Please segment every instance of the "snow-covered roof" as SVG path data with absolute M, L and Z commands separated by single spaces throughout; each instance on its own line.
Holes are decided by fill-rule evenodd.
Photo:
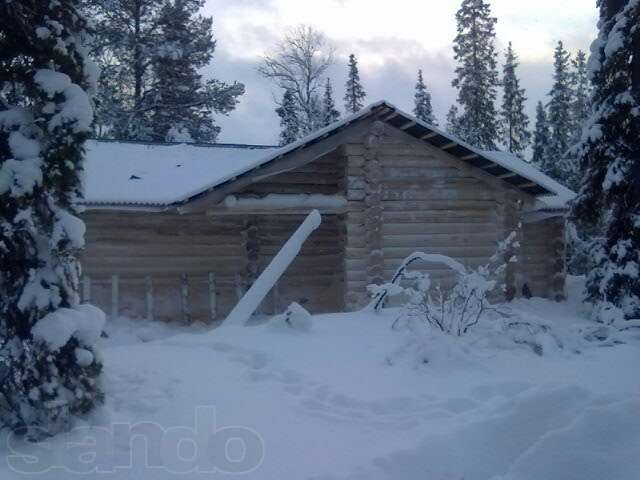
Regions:
M 84 182 L 84 204 L 99 206 L 171 206 L 185 203 L 265 164 L 283 158 L 293 151 L 301 150 L 334 134 L 364 118 L 373 116 L 429 144 L 442 149 L 463 161 L 482 169 L 535 196 L 542 202 L 541 208 L 562 209 L 575 194 L 523 160 L 504 152 L 488 152 L 472 147 L 461 140 L 404 112 L 387 102 L 381 101 L 372 104 L 360 111 L 285 147 L 223 144 L 209 145 L 185 144 L 152 144 L 136 142 L 98 141 L 94 140 L 87 143 Z
M 242 145 L 222 145 L 153 144 L 130 142 L 100 141 L 87 141 L 84 180 L 84 203 L 94 205 L 141 205 L 166 206 L 182 202 L 200 193 L 227 181 L 259 164 L 269 153 L 279 149 L 275 147 L 250 146 Z
M 536 179 L 536 183 L 538 183 L 546 188 L 555 194 L 549 195 L 542 195 L 536 198 L 542 203 L 541 208 L 556 209 L 563 209 L 567 207 L 568 202 L 574 198 L 576 194 L 572 191 L 538 170 L 534 166 L 518 157 L 508 152 L 498 151 L 485 152 L 487 156 L 495 162 L 509 169 L 517 172 L 529 178 Z

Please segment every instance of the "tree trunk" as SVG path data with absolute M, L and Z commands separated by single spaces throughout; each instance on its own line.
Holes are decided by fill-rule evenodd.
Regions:
M 136 0 L 134 6 L 134 23 L 135 41 L 134 64 L 134 103 L 137 108 L 140 105 L 142 94 L 143 66 L 142 49 L 140 43 L 142 6 L 141 5 L 141 0 Z

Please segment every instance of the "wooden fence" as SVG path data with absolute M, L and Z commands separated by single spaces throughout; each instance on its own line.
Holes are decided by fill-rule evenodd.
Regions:
M 95 278 L 85 275 L 82 279 L 81 297 L 83 302 L 97 305 L 114 318 L 121 315 L 145 318 L 151 320 L 180 320 L 186 324 L 196 321 L 211 323 L 221 320 L 242 297 L 248 288 L 239 274 L 234 277 L 231 282 L 227 279 L 220 281 L 214 272 L 209 272 L 206 277 L 183 274 L 178 278 L 165 279 L 154 279 L 150 275 L 142 278 L 122 277 L 116 274 L 106 277 Z M 257 312 L 264 314 L 272 314 L 280 312 L 281 306 L 278 283 L 276 284 Z

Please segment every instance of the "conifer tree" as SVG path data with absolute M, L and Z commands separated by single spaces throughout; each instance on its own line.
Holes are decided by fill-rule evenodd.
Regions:
M 214 141 L 219 130 L 210 118 L 213 113 L 226 114 L 235 107 L 238 98 L 245 90 L 238 82 L 227 84 L 214 79 L 204 81 L 199 73 L 203 66 L 210 64 L 216 45 L 211 33 L 211 19 L 199 15 L 204 0 L 83 0 L 84 11 L 96 23 L 96 33 L 91 54 L 98 59 L 102 72 L 99 92 L 96 102 L 96 131 L 103 137 L 139 140 L 165 140 L 171 130 L 173 136 L 188 137 L 202 141 Z M 184 124 L 172 124 L 171 119 L 180 119 Z
M 158 43 L 152 63 L 155 82 L 153 86 L 153 96 L 148 107 L 152 109 L 152 115 L 150 119 L 151 139 L 157 141 L 191 140 L 197 142 L 215 142 L 220 129 L 213 121 L 211 113 L 226 114 L 233 110 L 238 102 L 238 97 L 244 93 L 244 86 L 238 83 L 226 84 L 217 80 L 203 80 L 199 71 L 211 62 L 215 46 L 211 31 L 212 19 L 198 14 L 204 4 L 204 0 L 172 0 L 167 2 L 159 13 L 158 26 Z
M 356 113 L 363 108 L 366 94 L 360 82 L 359 72 L 357 64 L 357 60 L 354 54 L 350 54 L 348 66 L 349 69 L 348 74 L 348 78 L 345 87 L 346 92 L 344 98 L 346 112 L 352 114 Z
M 640 134 L 640 57 L 637 53 L 640 49 L 640 0 L 616 1 L 600 0 L 599 35 L 591 47 L 590 74 L 594 87 L 593 100 L 593 112 L 586 125 L 583 140 L 576 151 L 585 173 L 578 196 L 573 205 L 572 217 L 583 230 L 594 229 L 602 231 L 596 237 L 592 251 L 593 266 L 589 269 L 587 277 L 587 300 L 594 305 L 594 317 L 608 323 L 615 320 L 640 318 Z
M 572 62 L 571 82 L 572 96 L 571 106 L 572 136 L 571 144 L 574 145 L 580 141 L 583 127 L 590 115 L 590 101 L 591 89 L 588 77 L 586 55 L 583 51 L 579 50 Z
M 501 117 L 501 133 L 506 150 L 520 157 L 522 157 L 530 141 L 531 135 L 528 130 L 529 120 L 525 112 L 525 100 L 526 102 L 525 90 L 520 88 L 519 80 L 516 74 L 516 69 L 519 64 L 511 43 L 509 42 L 506 54 L 506 58 L 503 73 L 503 79 L 502 83 L 504 91 L 502 102 Z
M 549 93 L 550 99 L 548 106 L 548 119 L 550 130 L 550 136 L 547 155 L 547 162 L 543 168 L 545 173 L 564 183 L 573 175 L 573 164 L 567 157 L 572 135 L 571 106 L 572 94 L 571 90 L 570 61 L 570 55 L 564 48 L 563 43 L 559 41 L 554 53 L 554 63 L 553 86 Z
M 103 400 L 99 379 L 102 366 L 93 349 L 104 323 L 104 314 L 94 307 L 78 304 L 79 265 L 76 256 L 84 241 L 84 224 L 76 215 L 75 201 L 81 196 L 80 177 L 84 153 L 83 143 L 90 133 L 93 116 L 88 92 L 94 90 L 97 68 L 87 59 L 87 22 L 79 12 L 77 0 L 0 2 L 0 51 L 4 52 L 0 59 L 0 231 L 0 393 L 0 424 L 36 439 L 68 428 L 70 415 L 86 413 Z
M 414 103 L 415 107 L 413 111 L 414 115 L 419 119 L 433 126 L 439 126 L 433 112 L 431 101 L 431 96 L 424 82 L 421 68 L 418 72 L 418 79 L 415 88 Z
M 301 133 L 299 117 L 297 111 L 297 104 L 294 92 L 288 89 L 284 93 L 280 106 L 276 110 L 276 112 L 280 118 L 281 131 L 280 136 L 280 145 L 283 146 L 294 142 L 299 138 Z
M 458 89 L 458 104 L 463 108 L 458 118 L 459 134 L 462 139 L 475 146 L 487 150 L 495 150 L 498 137 L 498 116 L 495 105 L 498 84 L 497 57 L 495 46 L 495 25 L 497 21 L 491 14 L 490 5 L 483 0 L 464 0 L 456 15 L 457 25 L 457 35 L 454 41 L 455 59 L 459 62 L 452 85 Z
M 460 135 L 459 116 L 459 111 L 457 105 L 452 105 L 449 110 L 446 117 L 446 124 L 445 128 L 447 132 L 454 136 L 459 137 Z
M 333 96 L 333 90 L 330 79 L 327 77 L 323 99 L 322 110 L 322 127 L 325 127 L 337 121 L 340 117 L 340 113 L 335 107 L 335 102 Z
M 533 138 L 533 149 L 532 162 L 535 166 L 543 171 L 547 171 L 550 167 L 548 164 L 549 161 L 547 156 L 550 137 L 550 131 L 546 111 L 543 103 L 539 100 L 536 110 L 536 117 L 535 128 Z

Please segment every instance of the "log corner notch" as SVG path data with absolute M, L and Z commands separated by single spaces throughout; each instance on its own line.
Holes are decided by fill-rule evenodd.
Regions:
M 550 285 L 549 297 L 558 302 L 566 300 L 566 277 L 567 273 L 566 256 L 567 255 L 565 234 L 566 230 L 566 217 L 556 217 L 549 220 L 552 222 L 550 227 L 552 232 L 551 238 L 553 239 L 551 244 L 552 256 L 551 263 L 552 275 Z
M 364 185 L 365 195 L 364 202 L 365 206 L 364 229 L 367 252 L 366 278 L 368 284 L 382 284 L 384 280 L 384 255 L 382 241 L 382 196 L 383 192 L 382 181 L 382 168 L 379 153 L 385 131 L 385 124 L 380 121 L 376 121 L 371 124 L 366 140 L 364 152 Z

